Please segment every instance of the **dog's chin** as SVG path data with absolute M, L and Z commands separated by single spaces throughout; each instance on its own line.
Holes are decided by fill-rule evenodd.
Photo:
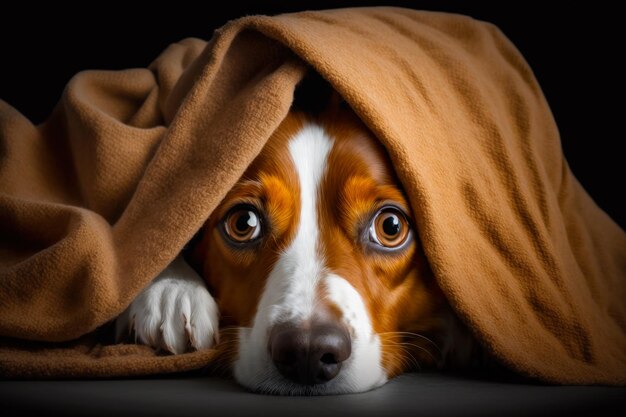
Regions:
M 285 378 L 275 371 L 255 381 L 247 378 L 241 378 L 235 370 L 235 378 L 240 385 L 252 392 L 269 395 L 294 396 L 310 396 L 350 394 L 364 392 L 377 388 L 383 385 L 387 382 L 387 378 L 382 376 L 378 380 L 365 383 L 357 381 L 353 382 L 341 377 L 335 379 L 324 384 L 304 385 L 293 382 Z
M 248 390 L 259 394 L 285 396 L 310 396 L 333 395 L 351 394 L 365 392 L 382 386 L 387 381 L 381 381 L 374 385 L 367 387 L 352 387 L 349 385 L 339 383 L 339 381 L 313 385 L 303 385 L 297 384 L 283 378 L 279 377 L 278 378 L 264 381 L 261 383 L 250 386 L 242 384 Z

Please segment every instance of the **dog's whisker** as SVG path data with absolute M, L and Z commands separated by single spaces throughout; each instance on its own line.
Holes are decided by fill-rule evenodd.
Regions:
M 421 365 L 415 357 L 408 348 L 402 346 L 394 345 L 392 346 L 399 348 L 402 353 L 398 357 L 403 367 L 410 369 L 412 363 L 420 370 L 422 369 Z M 392 345 L 387 345 L 390 346 Z
M 435 356 L 427 349 L 421 346 L 415 344 L 409 343 L 403 343 L 404 345 L 408 345 L 416 348 L 424 352 L 430 356 L 433 360 L 433 361 L 437 362 L 437 360 Z
M 388 342 L 389 343 L 383 344 L 383 346 L 399 348 L 408 351 L 412 348 L 416 348 L 424 352 L 433 359 L 433 361 L 437 362 L 437 360 L 435 356 L 429 350 L 422 346 L 416 344 L 405 342 L 398 342 L 390 340 L 386 342 Z M 410 346 L 411 348 L 408 347 Z
M 383 337 L 387 338 L 391 336 L 388 336 L 388 335 L 400 337 L 414 337 L 422 339 L 428 342 L 434 346 L 438 351 L 441 355 L 442 352 L 438 345 L 431 339 L 421 334 L 412 332 L 399 331 L 397 332 L 382 332 L 377 334 L 382 335 L 386 335 Z

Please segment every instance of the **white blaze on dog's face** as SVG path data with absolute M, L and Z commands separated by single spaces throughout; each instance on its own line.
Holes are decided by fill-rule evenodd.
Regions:
M 220 309 L 224 360 L 231 361 L 236 381 L 255 391 L 286 394 L 326 394 L 364 391 L 381 385 L 389 378 L 415 366 L 432 365 L 440 358 L 434 343 L 422 336 L 438 339 L 445 303 L 433 280 L 413 230 L 409 207 L 383 149 L 351 111 L 337 108 L 313 119 L 295 111 L 289 114 L 257 158 L 207 222 L 201 243 L 196 247 L 194 256 Z

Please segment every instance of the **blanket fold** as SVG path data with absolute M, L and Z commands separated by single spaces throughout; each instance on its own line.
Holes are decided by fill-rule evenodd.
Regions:
M 248 166 L 289 110 L 295 87 L 310 66 L 331 83 L 385 146 L 412 205 L 420 238 L 438 283 L 456 311 L 493 355 L 516 372 L 550 382 L 626 384 L 626 235 L 590 198 L 567 167 L 552 114 L 529 67 L 516 49 L 494 26 L 462 16 L 393 8 L 360 8 L 241 18 L 222 27 L 208 43 L 191 38 L 168 47 L 147 69 L 83 72 L 72 78 L 48 121 L 36 127 L 6 103 L 0 102 L 0 337 L 0 375 L 19 377 L 51 377 L 135 375 L 200 368 L 211 361 L 212 351 L 172 357 L 155 355 L 149 348 L 86 342 L 119 313 L 177 255 Z

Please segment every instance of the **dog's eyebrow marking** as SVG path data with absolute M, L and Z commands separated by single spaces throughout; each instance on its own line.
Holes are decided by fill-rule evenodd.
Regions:
M 380 200 L 387 200 L 396 202 L 402 209 L 409 210 L 404 202 L 405 198 L 401 192 L 396 187 L 385 184 L 379 184 L 370 178 L 359 176 L 353 176 L 346 181 L 339 194 L 344 201 L 355 203 L 353 202 Z

